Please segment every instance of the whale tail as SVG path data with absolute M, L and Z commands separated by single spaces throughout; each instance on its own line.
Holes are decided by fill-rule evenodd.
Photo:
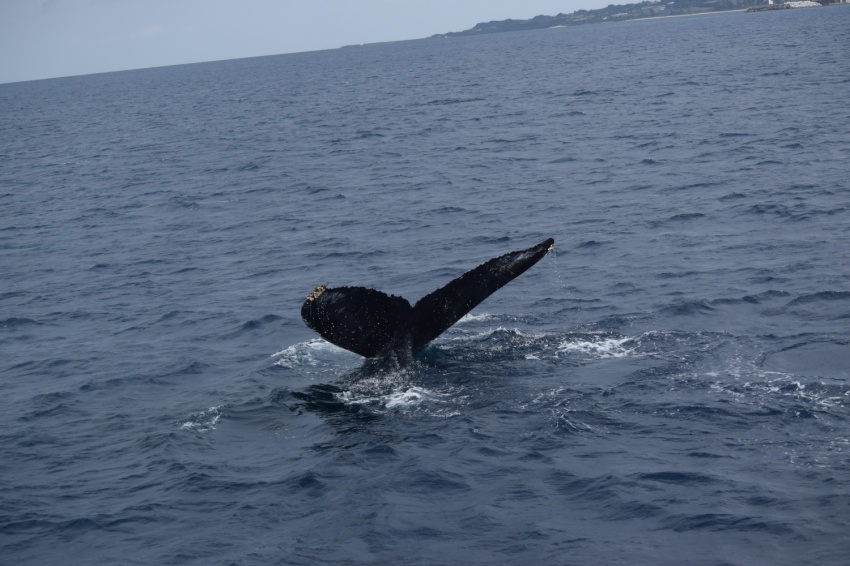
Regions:
M 408 360 L 493 293 L 537 263 L 554 245 L 554 240 L 550 238 L 533 247 L 509 253 L 492 259 L 465 273 L 439 289 L 425 296 L 412 306 L 406 299 L 364 287 L 348 287 L 330 288 L 320 285 L 308 296 L 300 311 L 304 322 L 329 342 L 368 358 L 396 356 Z

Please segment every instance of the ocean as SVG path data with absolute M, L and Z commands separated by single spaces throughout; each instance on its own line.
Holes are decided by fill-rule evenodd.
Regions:
M 734 12 L 524 32 L 367 45 L 333 50 L 0 85 L 0 395 L 0 555 L 4 564 L 66 565 L 550 564 L 674 565 L 847 564 L 850 549 L 850 72 L 850 6 L 753 13 Z M 408 368 L 371 363 L 321 339 L 300 320 L 301 304 L 317 284 L 367 286 L 415 300 L 490 258 L 537 244 L 551 236 L 556 249 L 437 338 Z

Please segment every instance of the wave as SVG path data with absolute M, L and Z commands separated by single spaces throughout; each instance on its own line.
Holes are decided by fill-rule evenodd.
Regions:
M 38 321 L 24 317 L 10 317 L 0 321 L 0 328 L 7 329 L 15 329 L 30 326 L 40 326 L 44 324 Z
M 199 432 L 207 432 L 215 429 L 222 416 L 222 413 L 219 406 L 212 406 L 206 410 L 195 413 L 178 425 L 181 430 L 191 430 Z

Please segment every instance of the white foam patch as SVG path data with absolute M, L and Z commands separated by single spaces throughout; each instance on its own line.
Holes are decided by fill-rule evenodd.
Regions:
M 574 354 L 578 354 L 596 358 L 619 358 L 626 357 L 633 354 L 637 348 L 627 346 L 628 342 L 633 342 L 633 338 L 627 337 L 622 338 L 601 338 L 597 340 L 562 341 L 557 347 L 557 353 Z
M 445 418 L 461 414 L 456 406 L 458 401 L 462 401 L 463 397 L 459 398 L 451 392 L 440 392 L 417 386 L 406 386 L 385 393 L 381 392 L 364 390 L 360 388 L 339 393 L 336 397 L 343 403 L 350 405 L 362 405 L 378 413 L 389 412 L 402 412 L 423 414 L 433 417 Z
M 343 355 L 360 357 L 319 338 L 295 344 L 284 349 L 272 355 L 271 358 L 277 358 L 275 364 L 287 368 L 293 368 L 303 366 L 315 366 L 322 362 Z
M 180 430 L 192 430 L 200 432 L 205 432 L 214 430 L 222 415 L 219 407 L 213 406 L 206 410 L 193 414 L 190 419 L 184 422 L 180 426 Z
M 507 334 L 532 339 L 540 338 L 546 335 L 542 333 L 533 333 L 521 331 L 515 328 L 510 329 L 500 326 L 496 328 L 491 328 L 485 331 L 477 332 L 466 332 L 459 336 L 453 336 L 448 340 L 453 341 L 474 341 L 488 338 L 496 334 Z
M 467 314 L 462 317 L 456 324 L 470 323 L 473 322 L 482 322 L 491 320 L 495 318 L 495 316 L 488 313 L 481 313 L 479 314 Z
M 398 391 L 385 396 L 385 406 L 388 408 L 394 408 L 415 407 L 420 405 L 424 402 L 439 400 L 444 396 L 423 388 L 414 386 L 404 391 Z

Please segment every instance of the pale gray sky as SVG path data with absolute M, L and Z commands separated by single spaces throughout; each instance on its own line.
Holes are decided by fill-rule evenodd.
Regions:
M 540 14 L 552 15 L 602 7 L 612 3 L 626 3 L 613 0 L 137 0 L 0 0 L 0 83 L 119 70 L 336 48 L 344 45 L 421 38 L 440 33 L 467 29 L 481 21 L 530 18 Z

